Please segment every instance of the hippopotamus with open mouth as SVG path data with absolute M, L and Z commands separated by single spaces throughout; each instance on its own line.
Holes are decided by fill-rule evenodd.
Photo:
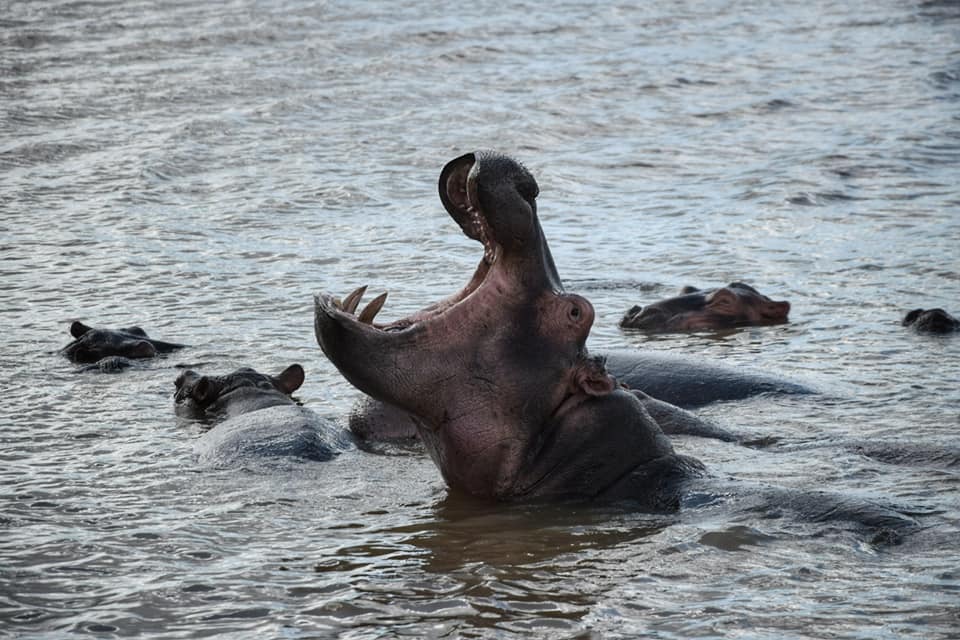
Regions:
M 151 358 L 180 349 L 187 345 L 151 339 L 141 327 L 132 327 L 117 329 L 95 329 L 75 320 L 71 325 L 70 333 L 76 339 L 59 351 L 72 362 L 83 364 L 93 364 L 86 369 L 98 369 L 104 371 L 118 371 L 131 365 L 131 360 Z
M 756 326 L 786 323 L 790 309 L 789 302 L 772 300 L 747 284 L 734 282 L 726 286 L 707 290 L 700 290 L 691 286 L 684 287 L 680 295 L 653 303 L 645 307 L 633 306 L 620 321 L 621 328 L 642 330 L 648 332 L 672 332 L 723 329 L 744 326 Z
M 564 291 L 537 215 L 538 186 L 532 175 L 513 159 L 490 152 L 476 152 L 452 160 L 440 172 L 440 201 L 465 234 L 483 245 L 483 258 L 466 287 L 456 295 L 395 322 L 381 324 L 373 322 L 385 299 L 381 295 L 357 315 L 363 287 L 341 300 L 323 292 L 315 297 L 315 333 L 322 351 L 351 383 L 374 398 L 411 414 L 424 445 L 450 488 L 481 498 L 509 501 L 536 499 L 628 499 L 645 510 L 673 510 L 704 481 L 705 467 L 695 458 L 678 454 L 640 398 L 608 373 L 603 358 L 591 356 L 584 346 L 595 316 L 589 300 Z M 811 496 L 765 487 L 755 492 L 770 504 L 788 505 L 814 519 L 852 519 L 879 526 L 913 523 L 907 516 L 883 507 L 821 494 Z
M 633 393 L 625 390 L 606 372 L 602 360 L 590 356 L 584 346 L 595 316 L 592 304 L 580 295 L 565 293 L 536 213 L 537 182 L 525 168 L 506 156 L 483 152 L 463 155 L 447 164 L 440 175 L 440 201 L 467 236 L 483 244 L 484 255 L 472 278 L 460 293 L 399 321 L 383 325 L 372 322 L 383 301 L 381 296 L 355 316 L 362 288 L 341 302 L 326 293 L 316 297 L 315 330 L 321 349 L 350 382 L 369 395 L 401 408 L 414 416 L 422 442 L 450 486 L 476 496 L 505 500 L 569 496 L 648 497 L 658 503 L 671 501 L 670 480 L 700 471 L 699 461 L 679 455 Z

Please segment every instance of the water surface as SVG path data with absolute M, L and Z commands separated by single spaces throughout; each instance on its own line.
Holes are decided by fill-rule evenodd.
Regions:
M 0 634 L 29 636 L 164 637 L 557 637 L 946 638 L 960 629 L 957 467 L 884 464 L 841 445 L 856 440 L 957 447 L 960 416 L 960 338 L 922 337 L 899 327 L 899 317 L 914 307 L 960 308 L 960 12 L 954 2 L 735 3 L 716 0 L 641 4 L 524 3 L 310 2 L 36 2 L 8 2 L 0 18 L 0 310 L 4 330 L 0 464 Z M 610 507 L 482 506 L 449 494 L 428 458 L 348 452 L 333 462 L 277 470 L 201 470 L 192 457 L 199 426 L 174 419 L 171 397 L 177 362 L 220 373 L 244 365 L 275 373 L 297 361 L 308 371 L 299 399 L 323 416 L 343 418 L 357 395 L 323 356 L 312 335 L 312 294 L 320 289 L 343 295 L 360 285 L 391 293 L 382 317 L 398 318 L 462 287 L 480 257 L 479 246 L 462 236 L 439 204 L 435 181 L 445 161 L 476 148 L 498 148 L 523 161 L 540 180 L 540 216 L 566 287 L 590 298 L 598 312 L 590 349 L 636 348 L 689 354 L 785 375 L 825 391 L 815 397 L 769 398 L 711 406 L 699 413 L 731 429 L 817 448 L 786 451 L 678 438 L 677 449 L 700 457 L 717 476 L 882 499 L 918 510 L 927 529 L 897 545 L 876 545 L 855 529 L 696 507 L 669 518 Z M 692 285 L 710 287 L 739 279 L 793 305 L 791 324 L 724 333 L 648 337 L 616 328 L 623 311 Z M 72 318 L 100 326 L 142 325 L 153 337 L 190 343 L 189 350 L 122 376 L 79 374 L 57 354 Z

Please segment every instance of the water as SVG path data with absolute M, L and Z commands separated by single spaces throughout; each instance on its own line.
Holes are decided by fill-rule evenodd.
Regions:
M 631 4 L 536 3 L 308 2 L 32 2 L 7 2 L 0 13 L 0 317 L 4 326 L 0 466 L 0 635 L 30 637 L 204 637 L 726 637 L 946 638 L 960 633 L 957 468 L 877 463 L 837 444 L 858 439 L 956 446 L 960 414 L 960 338 L 918 337 L 897 324 L 907 309 L 941 306 L 960 313 L 960 9 L 955 2 L 731 3 L 718 0 Z M 218 373 L 245 365 L 274 373 L 297 361 L 308 371 L 299 399 L 324 416 L 343 417 L 356 394 L 321 354 L 312 336 L 312 294 L 321 289 L 343 295 L 362 284 L 391 293 L 382 317 L 398 318 L 463 286 L 481 253 L 443 213 L 435 192 L 439 169 L 459 153 L 493 146 L 525 162 L 541 183 L 540 216 L 566 287 L 590 298 L 598 312 L 591 349 L 630 347 L 680 352 L 784 374 L 827 391 L 814 398 L 759 399 L 710 407 L 700 413 L 732 429 L 821 447 L 792 452 L 678 438 L 677 448 L 701 458 L 716 475 L 885 499 L 932 513 L 920 518 L 930 527 L 896 546 L 879 546 L 848 529 L 706 508 L 665 519 L 608 507 L 488 507 L 449 495 L 426 457 L 347 453 L 331 463 L 298 465 L 290 471 L 198 469 L 191 452 L 200 427 L 174 419 L 171 396 L 178 361 Z M 616 323 L 627 308 L 671 294 L 684 285 L 713 286 L 739 279 L 793 305 L 792 324 L 727 333 L 648 337 L 620 332 Z M 120 375 L 77 374 L 57 353 L 72 318 L 97 326 L 142 325 L 152 336 L 193 345 L 172 358 Z

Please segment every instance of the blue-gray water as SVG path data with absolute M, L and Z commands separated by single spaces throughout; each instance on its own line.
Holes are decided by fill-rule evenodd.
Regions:
M 958 468 L 883 464 L 831 443 L 856 439 L 957 446 L 960 423 L 960 338 L 921 337 L 899 326 L 900 316 L 915 306 L 960 309 L 960 6 L 949 1 L 570 3 L 306 2 L 68 2 L 13 0 L 0 7 L 0 395 L 0 635 L 130 637 L 529 637 L 947 638 L 960 633 Z M 690 354 L 784 374 L 820 387 L 823 396 L 756 400 L 713 406 L 700 413 L 732 429 L 825 447 L 794 453 L 685 439 L 676 442 L 721 476 L 884 499 L 925 511 L 928 529 L 895 546 L 878 546 L 846 528 L 694 508 L 670 522 L 611 508 L 484 507 L 448 497 L 438 472 L 424 456 L 379 457 L 358 452 L 280 472 L 199 469 L 191 450 L 200 427 L 174 419 L 171 397 L 177 362 L 204 363 L 215 373 L 246 364 L 273 373 L 296 361 L 308 371 L 299 399 L 324 416 L 344 417 L 356 394 L 322 355 L 312 335 L 312 293 L 322 289 L 342 295 L 362 284 L 391 293 L 382 317 L 398 318 L 463 286 L 480 256 L 479 246 L 463 237 L 439 205 L 435 181 L 444 162 L 466 151 L 493 147 L 517 156 L 539 178 L 541 218 L 566 287 L 591 299 L 597 311 L 592 350 L 629 346 Z M 616 328 L 622 312 L 688 285 L 713 286 L 740 279 L 793 304 L 791 324 L 726 333 L 645 337 Z M 77 374 L 58 354 L 73 318 L 98 326 L 142 325 L 152 336 L 193 345 L 170 358 L 122 375 Z

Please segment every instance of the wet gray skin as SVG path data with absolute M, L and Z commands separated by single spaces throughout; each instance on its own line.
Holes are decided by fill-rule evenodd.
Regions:
M 756 326 L 778 324 L 787 322 L 790 309 L 789 302 L 772 300 L 752 287 L 741 282 L 733 282 L 726 286 L 707 290 L 700 290 L 692 286 L 684 287 L 680 295 L 656 302 L 645 307 L 633 306 L 620 321 L 621 328 L 635 329 L 647 332 L 675 332 L 731 328 L 741 326 Z
M 151 339 L 141 327 L 132 327 L 117 329 L 98 329 L 92 328 L 78 321 L 71 323 L 70 332 L 75 339 L 59 352 L 73 362 L 84 364 L 97 363 L 106 358 L 145 359 L 168 353 L 185 347 L 186 345 Z M 110 367 L 111 371 L 117 367 Z
M 954 317 L 941 308 L 927 309 L 914 309 L 906 314 L 901 324 L 922 333 L 938 333 L 945 334 L 960 331 L 960 320 Z
M 258 464 L 272 460 L 328 460 L 352 445 L 350 439 L 344 430 L 296 403 L 290 396 L 304 382 L 304 371 L 300 365 L 294 363 L 275 377 L 248 368 L 242 368 L 226 375 L 208 376 L 189 370 L 179 375 L 175 382 L 175 411 L 179 416 L 214 424 L 199 440 L 195 447 L 200 464 L 218 467 Z
M 363 287 L 341 301 L 326 293 L 316 296 L 315 331 L 322 350 L 348 380 L 366 394 L 410 414 L 425 447 L 451 489 L 481 498 L 500 500 L 565 499 L 629 500 L 641 509 L 662 511 L 678 508 L 686 496 L 697 495 L 711 485 L 699 460 L 677 454 L 640 395 L 622 387 L 606 370 L 603 358 L 589 356 L 584 345 L 593 320 L 593 308 L 586 299 L 563 291 L 536 213 L 537 182 L 521 165 L 504 156 L 483 152 L 461 156 L 447 164 L 440 176 L 440 200 L 467 236 L 482 242 L 485 254 L 466 288 L 451 298 L 391 324 L 373 322 L 383 303 L 383 295 L 356 314 Z M 873 529 L 914 525 L 913 519 L 885 506 L 828 494 L 812 494 L 766 487 L 751 488 L 748 493 L 762 504 L 780 504 L 811 519 L 844 519 Z M 728 496 L 738 491 L 726 482 L 721 491 Z

